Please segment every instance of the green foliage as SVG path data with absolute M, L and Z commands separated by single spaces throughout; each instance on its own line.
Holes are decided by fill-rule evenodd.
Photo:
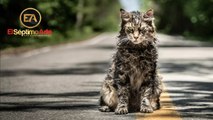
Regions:
M 212 27 L 213 21 L 213 0 L 152 0 L 154 3 L 157 18 L 158 22 L 157 21 L 158 29 L 166 33 L 175 34 L 182 34 L 186 36 L 194 36 L 206 38 L 213 38 L 212 36 L 213 26 Z
M 0 9 L 2 12 L 2 16 L 0 19 L 0 24 L 2 25 L 1 29 L 4 33 L 0 35 L 1 49 L 9 47 L 16 47 L 24 45 L 44 44 L 48 44 L 64 42 L 75 39 L 77 40 L 82 38 L 80 37 L 90 36 L 90 35 L 98 32 L 111 31 L 116 29 L 118 25 L 119 21 L 118 17 L 119 9 L 119 4 L 117 0 L 41 0 L 43 1 L 35 0 L 2 0 L 0 3 Z M 19 16 L 22 10 L 29 7 L 33 7 L 39 10 L 42 16 L 42 21 L 39 26 L 34 29 L 49 29 L 53 30 L 52 36 L 48 37 L 33 37 L 7 36 L 6 32 L 8 28 L 26 29 L 20 25 L 19 20 Z

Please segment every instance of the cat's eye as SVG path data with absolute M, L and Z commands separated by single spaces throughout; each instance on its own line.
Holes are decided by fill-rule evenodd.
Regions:
M 146 29 L 144 28 L 140 28 L 137 30 L 141 33 L 145 33 L 146 31 Z
M 134 32 L 133 28 L 129 27 L 127 28 L 127 32 L 132 33 Z

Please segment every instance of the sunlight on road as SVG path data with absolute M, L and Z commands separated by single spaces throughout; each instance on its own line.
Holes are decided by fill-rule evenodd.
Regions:
M 161 97 L 162 108 L 150 114 L 136 113 L 130 113 L 126 115 L 115 115 L 114 112 L 102 113 L 98 111 L 98 101 L 100 88 L 106 74 L 110 60 L 114 51 L 116 43 L 116 34 L 104 33 L 90 40 L 78 43 L 66 45 L 48 49 L 48 51 L 36 51 L 36 54 L 32 54 L 28 56 L 21 55 L 4 58 L 0 58 L 1 67 L 0 102 L 0 119 L 8 119 L 8 115 L 13 120 L 27 119 L 36 120 L 45 118 L 48 119 L 51 115 L 53 120 L 64 119 L 82 120 L 85 119 L 99 120 L 106 119 L 133 120 L 138 119 L 159 120 L 168 120 L 191 119 L 195 120 L 206 119 L 213 119 L 212 114 L 212 100 L 213 94 L 212 83 L 213 77 L 212 73 L 213 69 L 212 60 L 213 60 L 212 47 L 209 47 L 204 44 L 190 41 L 185 43 L 185 40 L 181 40 L 182 38 L 175 36 L 170 36 L 159 33 L 159 68 L 162 75 L 165 90 Z
M 169 94 L 166 90 L 165 85 L 164 88 L 163 93 L 162 93 L 160 98 L 161 104 L 161 108 L 158 110 L 157 110 L 150 114 L 137 113 L 136 116 L 137 116 L 136 119 L 139 120 L 181 120 L 181 118 L 180 114 L 176 109 L 175 105 L 172 103 L 172 99 L 170 98 Z

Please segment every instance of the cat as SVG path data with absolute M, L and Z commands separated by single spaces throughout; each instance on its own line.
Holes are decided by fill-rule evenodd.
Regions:
M 100 102 L 100 106 L 99 110 L 102 112 L 106 112 L 113 111 L 117 114 L 126 114 L 130 111 L 139 111 L 145 113 L 150 113 L 155 110 L 160 108 L 160 100 L 159 98 L 162 91 L 161 78 L 158 74 L 157 69 L 157 62 L 158 56 L 156 44 L 157 38 L 156 40 L 155 34 L 156 34 L 154 22 L 153 10 L 151 9 L 144 13 L 136 11 L 130 12 L 125 11 L 124 9 L 120 9 L 121 23 L 121 27 L 118 38 L 118 42 L 116 48 L 116 52 L 113 57 L 112 62 L 102 86 L 100 93 L 100 97 L 99 102 Z

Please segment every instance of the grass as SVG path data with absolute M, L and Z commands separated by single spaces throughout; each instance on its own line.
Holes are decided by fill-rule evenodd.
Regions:
M 186 35 L 188 36 L 183 36 L 186 37 L 188 39 L 196 41 L 207 42 L 211 44 L 213 44 L 213 37 L 201 37 L 190 35 Z
M 184 37 L 186 41 L 187 40 L 190 40 L 203 42 L 208 43 L 211 45 L 213 45 L 213 36 L 206 36 L 204 37 L 198 36 L 192 33 L 186 33 L 188 34 L 184 33 L 182 34 L 168 34 L 170 35 L 180 35 Z M 159 33 L 167 34 L 169 33 L 164 30 L 157 30 L 158 34 Z

